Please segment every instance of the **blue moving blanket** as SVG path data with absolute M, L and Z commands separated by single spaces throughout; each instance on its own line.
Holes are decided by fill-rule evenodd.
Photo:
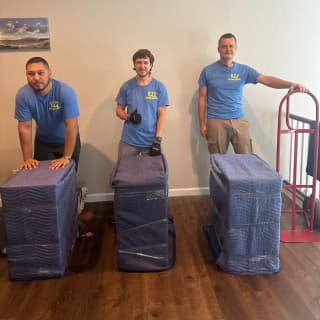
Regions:
M 168 176 L 167 162 L 163 155 L 154 157 L 137 155 L 122 157 L 118 162 L 112 178 L 112 185 L 115 190 L 114 203 L 114 207 L 117 236 L 118 264 L 120 271 L 159 271 L 168 269 L 173 265 L 175 258 L 175 234 L 174 227 L 168 216 L 168 188 L 167 184 Z
M 224 271 L 239 274 L 266 274 L 279 271 L 280 263 L 279 259 L 280 241 L 280 222 L 282 177 L 276 172 L 264 161 L 254 154 L 211 154 L 210 192 L 214 208 L 210 212 L 212 225 L 205 228 L 210 245 L 216 258 L 216 262 Z
M 73 161 L 66 167 L 55 170 L 49 169 L 49 161 L 41 161 L 38 167 L 32 170 L 21 170 L 0 187 L 4 212 L 4 221 L 6 233 L 9 270 L 9 279 L 14 280 L 27 280 L 60 277 L 64 275 L 73 243 L 77 230 L 77 219 L 76 174 Z

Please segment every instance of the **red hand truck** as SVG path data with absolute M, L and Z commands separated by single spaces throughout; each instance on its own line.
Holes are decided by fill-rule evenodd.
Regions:
M 291 213 L 291 228 L 287 230 L 281 230 L 280 236 L 281 242 L 320 242 L 320 235 L 314 231 L 315 205 L 316 199 L 316 189 L 318 165 L 319 129 L 319 105 L 315 96 L 309 92 L 305 94 L 311 97 L 314 103 L 315 111 L 315 123 L 314 128 L 302 128 L 294 127 L 290 120 L 290 97 L 294 94 L 298 93 L 300 91 L 293 91 L 286 94 L 282 99 L 279 106 L 278 115 L 277 145 L 276 164 L 276 169 L 280 174 L 281 135 L 291 135 L 293 142 L 292 159 L 290 156 L 290 160 L 293 166 L 292 179 L 289 181 L 284 181 L 283 188 L 285 190 L 291 191 L 292 198 L 291 207 L 290 209 L 282 209 L 281 213 Z M 299 136 L 302 134 L 314 134 L 313 159 L 313 175 L 311 183 L 299 183 L 297 177 L 299 150 Z M 306 206 L 297 207 L 297 191 L 302 188 L 310 190 L 311 195 L 308 199 Z M 301 213 L 304 215 L 307 227 L 303 229 L 296 229 L 296 217 L 297 213 Z

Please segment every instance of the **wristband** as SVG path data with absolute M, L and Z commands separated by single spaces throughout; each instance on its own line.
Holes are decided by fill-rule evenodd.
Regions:
M 66 160 L 70 160 L 69 161 L 71 160 L 71 156 L 66 156 L 62 157 Z

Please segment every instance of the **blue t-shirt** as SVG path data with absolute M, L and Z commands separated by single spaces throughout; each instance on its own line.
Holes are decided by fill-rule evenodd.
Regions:
M 129 121 L 125 121 L 122 132 L 121 141 L 133 146 L 142 147 L 147 147 L 151 146 L 155 136 L 158 116 L 158 108 L 164 106 L 169 106 L 169 101 L 166 87 L 159 81 L 153 78 L 151 82 L 146 86 L 142 86 L 138 84 L 135 78 L 132 78 L 122 85 L 116 98 L 116 102 L 121 105 L 127 107 L 127 112 L 130 114 L 136 110 L 141 114 L 141 121 L 139 124 L 135 124 Z
M 65 119 L 74 118 L 79 116 L 79 109 L 76 95 L 73 89 L 68 85 L 60 81 L 52 79 L 52 87 L 50 91 L 47 95 L 43 96 L 40 95 L 28 84 L 24 86 L 18 91 L 16 95 L 15 118 L 20 121 L 29 121 L 33 119 L 36 121 L 37 126 L 36 135 L 36 139 L 45 143 L 64 143 L 66 127 L 64 121 Z
M 207 87 L 207 118 L 230 119 L 240 118 L 244 115 L 242 106 L 243 86 L 248 83 L 257 84 L 257 78 L 260 74 L 254 69 L 246 65 L 240 64 L 235 62 L 231 68 L 225 68 L 220 62 L 216 62 L 204 68 L 200 75 L 199 82 L 198 80 L 199 86 L 203 86 Z

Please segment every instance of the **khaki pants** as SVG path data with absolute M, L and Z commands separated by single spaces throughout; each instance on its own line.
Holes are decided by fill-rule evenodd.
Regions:
M 208 145 L 208 149 L 209 153 L 221 153 L 223 154 L 227 152 L 230 141 L 235 153 L 252 153 L 252 144 L 249 131 L 249 125 L 247 120 L 243 118 L 238 119 L 232 119 L 228 120 L 218 119 L 208 119 L 207 124 Z

